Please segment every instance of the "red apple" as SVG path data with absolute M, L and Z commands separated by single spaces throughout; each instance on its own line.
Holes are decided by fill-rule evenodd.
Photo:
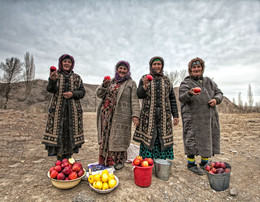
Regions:
M 221 174 L 224 173 L 224 169 L 222 168 L 218 168 L 216 171 L 217 174 Z
M 148 167 L 149 165 L 148 161 L 142 161 L 141 164 L 142 167 Z
M 223 162 L 221 162 L 220 165 L 221 168 L 225 169 L 226 167 L 225 163 Z
M 55 166 L 55 170 L 58 172 L 61 172 L 62 168 L 59 164 L 58 166 Z
M 210 169 L 209 173 L 213 174 L 215 173 L 211 170 Z
M 215 162 L 215 168 L 220 168 L 221 167 L 221 163 L 219 162 Z
M 68 166 L 64 168 L 62 172 L 67 175 L 69 175 L 72 171 L 70 167 Z
M 210 165 L 212 168 L 215 167 L 215 163 L 213 161 Z
M 71 172 L 68 177 L 69 177 L 69 180 L 72 180 L 77 178 L 77 173 L 75 172 Z
M 52 72 L 57 70 L 55 66 L 51 66 L 50 69 L 51 73 Z
M 226 173 L 230 173 L 231 169 L 229 168 L 225 168 L 224 171 Z
M 49 170 L 50 174 L 54 169 L 55 171 L 55 167 L 54 166 L 50 168 Z
M 209 172 L 211 169 L 211 168 L 208 164 L 205 168 L 205 170 Z
M 83 169 L 79 169 L 81 170 L 77 173 L 78 177 L 80 177 L 84 174 L 84 170 Z
M 149 166 L 153 165 L 153 163 L 154 163 L 152 158 L 148 158 L 147 160 L 149 165 L 151 165 Z
M 112 78 L 110 76 L 106 76 L 105 75 L 104 80 L 110 80 Z
M 193 91 L 196 93 L 202 92 L 200 91 L 202 90 L 198 87 L 196 87 L 196 89 L 195 87 Z
M 65 181 L 69 180 L 69 177 L 67 177 L 66 176 Z
M 54 179 L 57 177 L 58 173 L 56 170 L 54 170 L 50 173 L 50 177 Z
M 146 78 L 150 81 L 154 80 L 152 79 L 154 78 L 150 75 L 147 75 Z
M 141 164 L 141 160 L 137 158 L 135 158 L 133 162 L 133 164 L 139 166 Z
M 216 168 L 214 166 L 212 169 L 213 174 L 214 173 L 216 173 Z
M 143 161 L 142 156 L 137 156 L 136 158 L 141 160 L 142 162 L 142 159 Z
M 69 163 L 65 161 L 65 162 L 61 164 L 61 167 L 64 168 L 70 165 L 69 164 Z
M 67 162 L 68 162 L 68 159 L 66 158 L 62 160 L 62 163 Z
M 74 163 L 72 167 L 72 171 L 77 172 L 81 169 L 80 165 L 78 163 Z
M 57 160 L 55 164 L 55 166 L 60 165 L 63 163 L 59 160 Z
M 65 179 L 65 175 L 61 172 L 62 173 L 58 173 L 57 178 L 57 180 L 64 180 Z

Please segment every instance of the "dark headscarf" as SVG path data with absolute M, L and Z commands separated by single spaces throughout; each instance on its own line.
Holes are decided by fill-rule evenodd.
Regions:
M 131 77 L 130 68 L 130 64 L 126 61 L 120 61 L 116 64 L 115 69 L 115 79 L 117 83 L 120 83 L 127 80 L 128 79 L 132 79 Z M 118 72 L 118 70 L 117 72 L 119 66 L 125 66 L 128 70 L 128 71 L 125 77 L 121 78 Z
M 58 71 L 60 72 L 64 71 L 65 72 L 62 67 L 62 61 L 65 59 L 70 59 L 72 63 L 72 65 L 69 72 L 73 71 L 74 66 L 75 62 L 73 57 L 67 54 L 63 54 L 65 55 L 60 56 L 59 61 L 59 65 L 58 63 L 59 68 Z
M 164 66 L 164 62 L 163 58 L 159 56 L 154 56 L 156 57 L 151 58 L 149 63 L 150 69 L 150 73 L 153 77 L 155 76 L 159 76 L 159 77 L 164 75 L 163 70 Z M 162 64 L 162 67 L 161 72 L 157 73 L 152 67 L 152 65 L 155 60 L 160 60 Z
M 194 65 L 200 64 L 202 68 L 202 77 L 204 72 L 205 66 L 205 65 L 204 61 L 200 58 L 199 59 L 198 57 L 193 59 L 189 62 L 188 67 L 188 71 L 190 76 L 192 76 L 191 73 L 192 72 L 191 69 Z

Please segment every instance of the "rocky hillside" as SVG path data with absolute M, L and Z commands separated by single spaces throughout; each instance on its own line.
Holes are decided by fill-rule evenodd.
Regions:
M 32 92 L 30 98 L 26 101 L 25 92 L 25 82 L 21 82 L 12 84 L 12 88 L 10 92 L 10 96 L 7 107 L 9 109 L 28 110 L 34 112 L 47 112 L 47 111 L 52 94 L 47 92 L 46 89 L 47 84 L 47 80 L 35 80 L 33 85 Z M 85 97 L 81 101 L 84 112 L 94 112 L 98 105 L 101 100 L 95 96 L 95 91 L 98 85 L 84 84 L 86 92 Z M 218 107 L 220 112 L 228 112 L 228 113 L 237 111 L 237 106 L 233 104 L 230 100 L 225 97 L 223 101 Z M 0 108 L 5 101 L 4 95 L 5 93 L 5 84 L 0 83 Z M 175 88 L 175 94 L 178 100 L 178 88 Z M 179 102 L 178 105 L 179 108 Z

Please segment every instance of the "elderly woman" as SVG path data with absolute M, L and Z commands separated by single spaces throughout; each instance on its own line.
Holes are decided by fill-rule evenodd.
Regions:
M 179 92 L 179 99 L 181 103 L 181 111 L 183 126 L 183 138 L 185 151 L 185 155 L 187 155 L 188 164 L 187 165 L 188 169 L 196 174 L 201 175 L 204 173 L 202 169 L 208 161 L 209 158 L 215 154 L 220 154 L 220 134 L 219 119 L 216 105 L 221 103 L 223 98 L 223 94 L 217 85 L 217 84 L 207 77 L 202 77 L 205 69 L 205 65 L 203 60 L 199 58 L 195 58 L 190 61 L 188 68 L 189 76 L 185 78 L 180 85 Z M 200 154 L 201 158 L 200 167 L 195 164 L 195 156 Z
M 72 56 L 65 54 L 59 58 L 59 67 L 58 71 L 54 71 L 50 73 L 49 79 L 47 87 L 47 91 L 53 94 L 50 104 L 46 130 L 42 143 L 44 144 L 49 156 L 57 156 L 57 159 L 61 160 L 65 158 L 70 158 L 73 153 L 78 153 L 79 149 L 84 142 L 83 125 L 83 114 L 81 106 L 80 101 L 85 95 L 85 91 L 81 77 L 73 72 L 75 62 Z
M 153 78 L 153 80 L 147 78 L 147 75 L 142 76 L 140 80 L 137 92 L 138 98 L 143 100 L 141 113 L 140 118 L 140 123 L 136 130 L 134 134 L 134 140 L 140 143 L 140 149 L 139 154 L 144 158 L 174 159 L 173 146 L 173 139 L 172 116 L 173 118 L 173 124 L 177 125 L 179 121 L 178 117 L 178 111 L 174 92 L 172 84 L 169 78 L 165 76 L 163 72 L 164 62 L 163 58 L 157 56 L 152 58 L 149 63 L 150 69 L 150 74 Z
M 111 81 L 108 79 L 104 79 L 102 84 L 98 87 L 96 93 L 99 98 L 103 98 L 98 108 L 97 117 L 98 140 L 99 146 L 99 165 L 114 166 L 118 170 L 123 168 L 124 164 L 127 159 L 127 148 L 129 147 L 131 139 L 131 123 L 132 121 L 136 127 L 139 123 L 139 116 L 140 112 L 139 101 L 136 94 L 137 87 L 135 82 L 131 79 L 130 66 L 128 62 L 124 61 L 120 61 L 116 64 L 115 71 L 115 77 Z

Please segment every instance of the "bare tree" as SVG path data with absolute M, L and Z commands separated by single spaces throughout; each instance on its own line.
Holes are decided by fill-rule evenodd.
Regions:
M 254 99 L 253 101 L 253 95 L 251 87 L 251 86 L 249 83 L 247 94 L 249 109 L 249 111 L 252 111 Z
M 233 102 L 232 100 L 233 104 L 237 105 L 236 104 L 236 102 L 234 96 L 233 98 Z
M 179 83 L 179 72 L 176 70 L 168 73 L 166 70 L 165 74 L 170 80 L 170 81 L 174 87 L 175 86 Z
M 179 73 L 179 80 L 180 82 L 184 80 L 186 76 L 187 78 L 188 75 L 187 70 L 181 70 Z
M 26 85 L 26 89 L 25 94 L 27 102 L 30 96 L 33 84 L 33 83 L 35 76 L 35 67 L 33 55 L 31 55 L 31 57 L 29 52 L 26 52 L 24 59 L 25 59 L 25 69 L 23 75 Z
M 13 83 L 18 82 L 21 78 L 21 73 L 23 64 L 22 64 L 18 58 L 14 57 L 6 59 L 6 63 L 1 62 L 0 67 L 4 72 L 2 81 L 6 84 L 5 87 L 5 103 L 3 104 L 3 108 L 6 109 L 9 98 L 9 94 L 12 86 L 10 85 Z
M 249 103 L 245 102 L 244 107 L 244 112 L 248 113 L 249 107 L 248 108 L 248 104 Z
M 243 107 L 243 102 L 241 96 L 241 92 L 239 92 L 238 95 L 238 105 L 239 111 L 241 114 Z

